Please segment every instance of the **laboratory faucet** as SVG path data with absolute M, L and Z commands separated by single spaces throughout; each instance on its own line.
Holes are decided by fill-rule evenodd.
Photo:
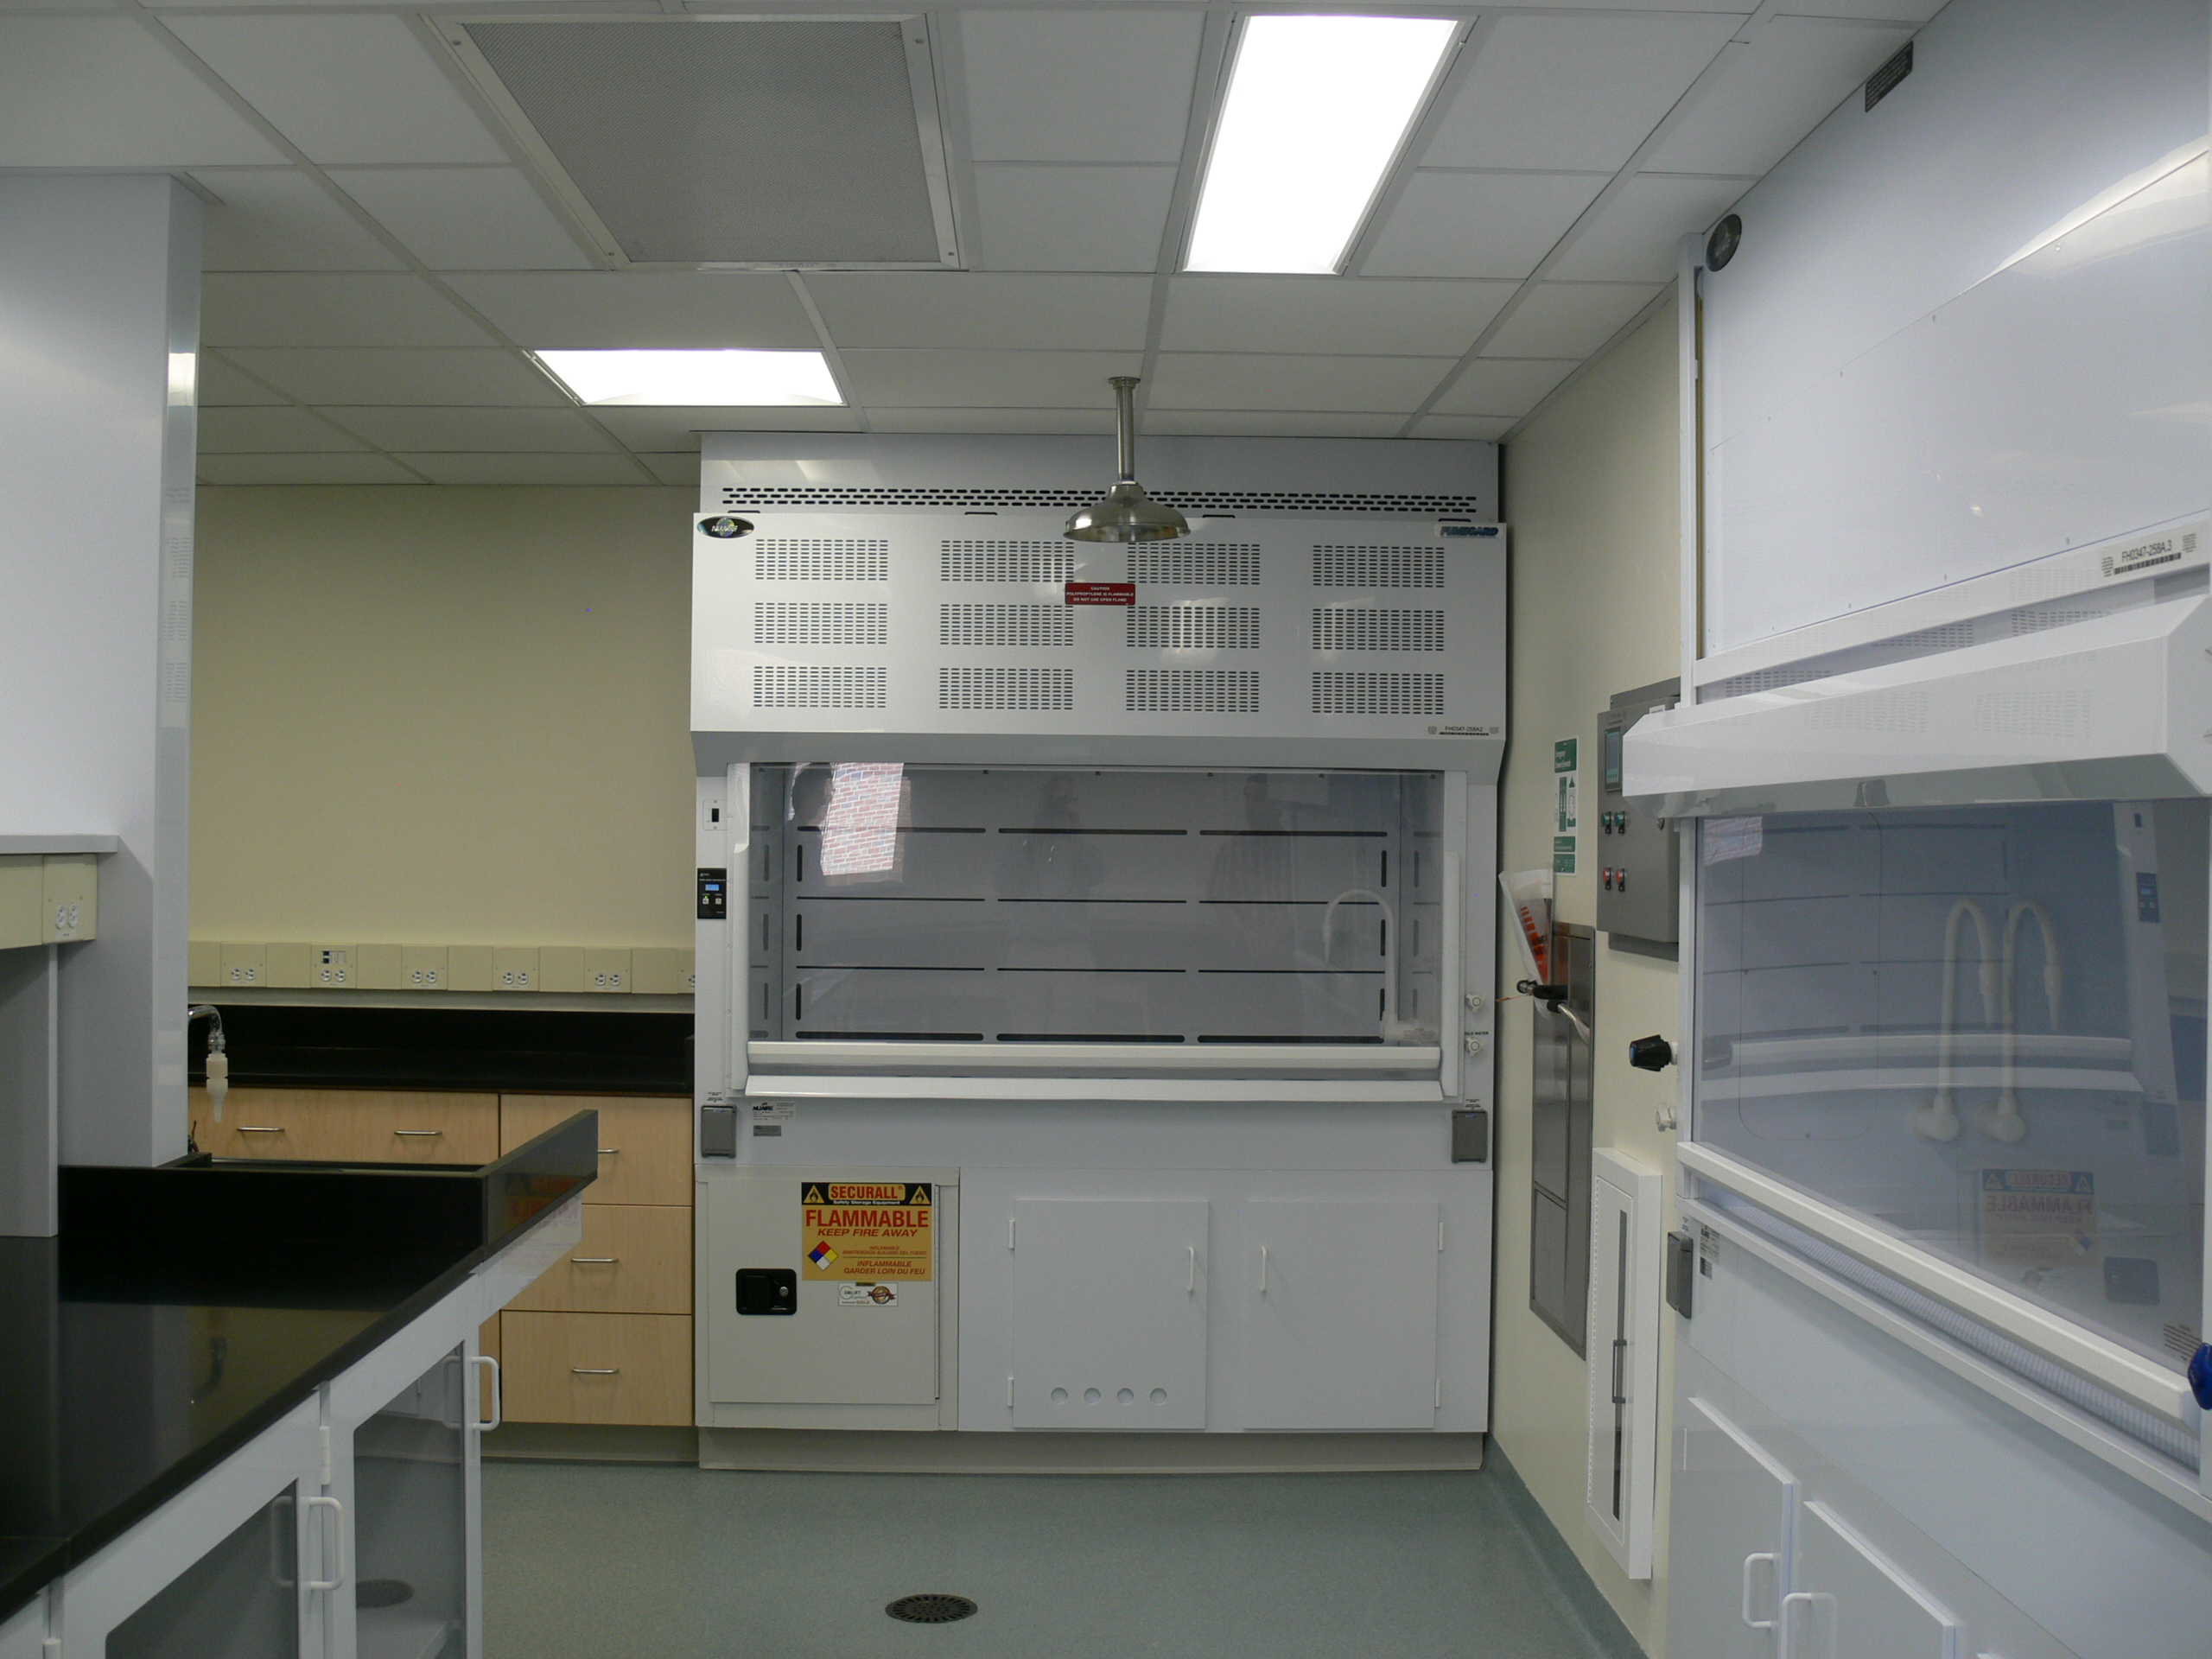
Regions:
M 2056 932 L 2048 910 L 2032 899 L 2017 902 L 2007 914 L 2003 939 L 2001 1080 L 1999 1096 L 1978 1114 L 1978 1128 L 1989 1137 L 2010 1144 L 2022 1140 L 2027 1129 L 2017 1098 L 2017 1019 L 2015 984 L 2018 943 L 2022 921 L 2032 918 L 2041 931 L 2044 951 L 2043 977 L 2050 1021 L 2055 1032 L 2060 1024 L 2063 976 Z
M 1370 900 L 1382 910 L 1384 931 L 1384 983 L 1381 1033 L 1385 1044 L 1396 1044 L 1404 1041 L 1408 1028 L 1399 1017 L 1396 957 L 1389 947 L 1389 934 L 1395 930 L 1395 912 L 1388 900 L 1375 889 L 1352 888 L 1341 892 L 1327 901 L 1322 922 L 1322 953 L 1325 963 L 1332 952 L 1334 916 L 1338 906 L 1347 899 L 1364 898 Z
M 228 1058 L 219 1009 L 212 1005 L 191 1005 L 188 1012 L 188 1023 L 204 1017 L 211 1021 L 206 1065 L 206 1085 L 213 1122 L 222 1122 L 228 1085 Z
M 1914 1111 L 1910 1124 L 1915 1134 L 1923 1140 L 1945 1143 L 1956 1138 L 1961 1128 L 1953 1102 L 1953 1065 L 1957 1012 L 1961 923 L 1971 919 L 1976 934 L 1979 954 L 1979 985 L 1985 1021 L 1993 1018 L 1998 1006 L 1998 963 L 1993 950 L 1989 917 L 1975 901 L 1962 898 L 1954 905 L 1946 925 L 1941 1014 L 1937 1039 L 1936 1092 L 1931 1099 Z

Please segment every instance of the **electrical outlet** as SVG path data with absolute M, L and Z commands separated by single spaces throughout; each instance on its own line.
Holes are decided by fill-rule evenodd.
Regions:
M 449 987 L 447 948 L 411 946 L 403 950 L 402 966 L 406 988 L 416 990 L 444 990 Z
M 354 966 L 354 947 L 349 944 L 317 944 L 310 947 L 308 970 L 310 987 L 317 988 L 351 988 L 357 984 Z
M 632 989 L 632 952 L 623 950 L 586 950 L 584 970 L 588 989 L 596 993 L 621 994 Z
M 494 947 L 492 953 L 493 988 L 505 992 L 532 992 L 539 988 L 539 954 L 535 948 Z
M 226 988 L 265 986 L 267 980 L 265 947 L 258 944 L 226 944 L 220 946 L 219 983 Z

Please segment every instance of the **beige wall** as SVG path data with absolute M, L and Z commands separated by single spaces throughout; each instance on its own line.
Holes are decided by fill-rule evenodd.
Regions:
M 1510 870 L 1550 863 L 1553 741 L 1579 735 L 1586 751 L 1611 695 L 1677 673 L 1678 513 L 1675 316 L 1666 306 L 1544 410 L 1505 449 L 1505 503 L 1514 539 L 1512 734 L 1503 797 L 1502 861 Z M 1647 1653 L 1664 1650 L 1667 1484 L 1662 1455 L 1656 1578 L 1635 1583 L 1623 1574 L 1583 1516 L 1585 1364 L 1528 1309 L 1531 1063 L 1529 1003 L 1517 999 L 1501 1008 L 1497 1055 L 1500 1102 L 1495 1431 L 1498 1443 Z M 1672 1136 L 1656 1128 L 1655 1111 L 1672 1103 L 1675 1074 L 1633 1071 L 1624 1059 L 1630 1038 L 1677 1030 L 1675 964 L 1613 950 L 1600 934 L 1597 971 L 1593 1141 L 1643 1161 L 1664 1175 L 1672 1226 Z M 1594 806 L 1586 793 L 1579 874 L 1558 877 L 1557 913 L 1565 922 L 1595 924 Z M 1674 1315 L 1662 1315 L 1662 1372 L 1670 1385 Z M 1581 787 L 1595 791 L 1593 762 L 1585 753 Z M 1501 939 L 1502 961 L 1514 967 L 1516 946 Z
M 634 488 L 314 487 L 204 488 L 199 494 L 191 835 L 191 930 L 195 939 L 690 948 L 692 771 L 688 732 L 690 491 Z

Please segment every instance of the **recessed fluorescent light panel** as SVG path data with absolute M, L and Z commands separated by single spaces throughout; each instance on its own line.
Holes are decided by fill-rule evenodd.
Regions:
M 822 353 L 806 351 L 639 349 L 636 350 L 542 350 L 534 354 L 585 404 L 698 406 L 842 406 L 843 403 Z
M 1450 19 L 1349 16 L 1261 16 L 1247 20 L 1211 153 L 1185 269 L 1196 271 L 1331 274 L 1337 271 L 1460 25 Z

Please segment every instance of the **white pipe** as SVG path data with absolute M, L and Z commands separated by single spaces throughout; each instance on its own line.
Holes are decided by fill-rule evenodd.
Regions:
M 1933 1097 L 1912 1114 L 1911 1126 L 1916 1135 L 1927 1141 L 1947 1142 L 1956 1138 L 1961 1128 L 1952 1101 L 1953 1058 L 1957 1012 L 1957 989 L 1961 922 L 1971 918 L 1976 933 L 1979 955 L 1979 982 L 1985 1022 L 1993 1018 L 1998 1001 L 1997 963 L 1992 946 L 1991 925 L 1987 915 L 1974 900 L 1961 899 L 1955 904 L 1947 920 L 1941 1014 L 1937 1041 L 1936 1090 Z
M 2053 920 L 2046 908 L 2032 899 L 2016 902 L 2007 914 L 2003 939 L 2003 962 L 2000 1093 L 1978 1115 L 1978 1126 L 1983 1134 L 2008 1144 L 2020 1141 L 2027 1129 L 2017 1098 L 2017 1020 L 2015 980 L 2020 924 L 2031 917 L 2040 928 L 2044 947 L 2044 981 L 2050 1023 L 2055 1032 L 2061 1023 L 2062 972 Z
M 1386 932 L 1384 939 L 1384 992 L 1381 1030 L 1385 1044 L 1396 1044 L 1402 1039 L 1406 1028 L 1398 1017 L 1399 1008 L 1395 950 L 1389 935 L 1395 931 L 1395 913 L 1389 901 L 1375 890 L 1363 888 L 1345 889 L 1329 900 L 1325 909 L 1322 930 L 1322 953 L 1325 963 L 1332 951 L 1333 918 L 1338 906 L 1348 899 L 1366 898 L 1382 909 Z

